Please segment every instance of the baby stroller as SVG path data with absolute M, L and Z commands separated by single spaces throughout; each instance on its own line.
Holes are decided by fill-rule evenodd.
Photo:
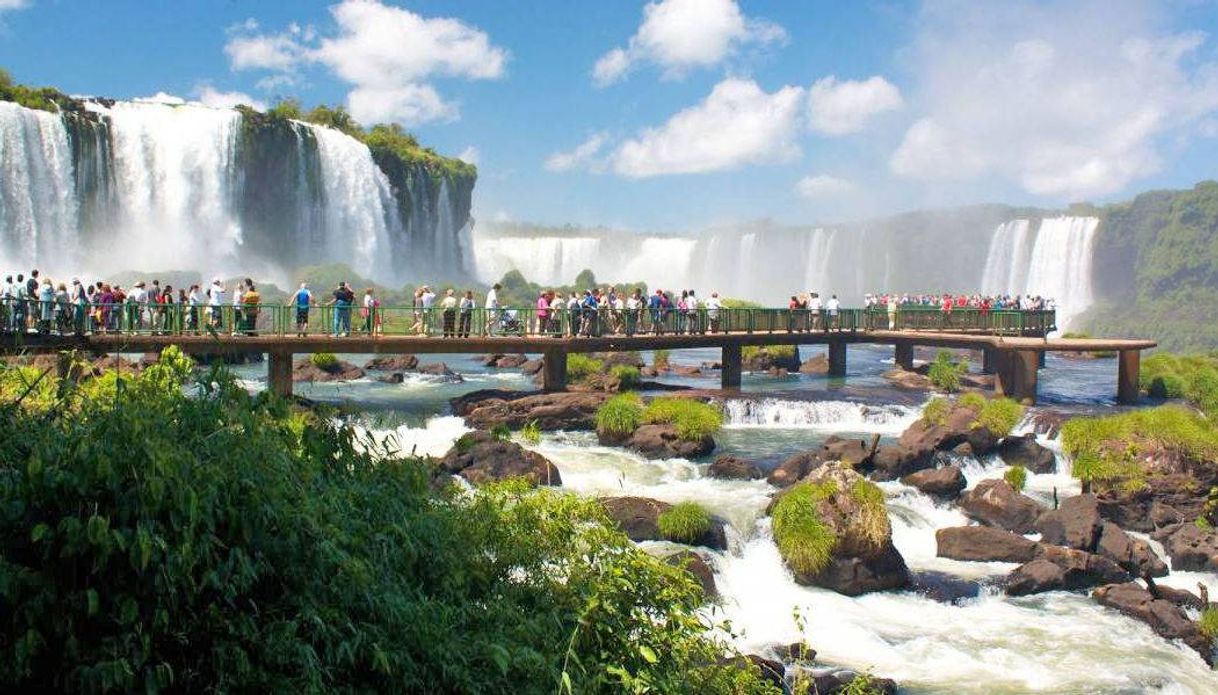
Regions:
M 518 310 L 512 309 L 507 309 L 500 312 L 500 332 L 504 334 L 512 334 L 523 335 L 522 325 L 519 319 Z

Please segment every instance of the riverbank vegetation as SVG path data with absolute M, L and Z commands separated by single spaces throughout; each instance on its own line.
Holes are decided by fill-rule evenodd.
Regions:
M 671 541 L 681 543 L 690 543 L 711 529 L 711 517 L 706 508 L 696 502 L 686 501 L 675 504 L 659 514 L 657 520 L 659 531 L 664 538 Z
M 929 366 L 928 379 L 936 389 L 950 393 L 959 392 L 961 385 L 961 377 L 968 372 L 968 364 L 965 360 L 954 361 L 950 352 L 942 350 L 937 353 L 936 359 Z
M 678 436 L 682 439 L 696 441 L 712 436 L 718 432 L 723 422 L 723 413 L 715 406 L 693 398 L 662 397 L 649 401 L 642 413 L 642 422 L 650 424 L 669 424 L 674 426 Z
M 1022 420 L 1026 412 L 1026 407 L 1008 398 L 987 398 L 978 392 L 969 392 L 954 400 L 946 397 L 933 397 L 923 408 L 922 421 L 934 425 L 946 425 L 955 407 L 961 407 L 972 411 L 974 415 L 971 426 L 975 428 L 984 427 L 999 438 L 1010 435 Z
M 1189 408 L 1176 405 L 1166 405 L 1109 416 L 1071 419 L 1063 425 L 1061 435 L 1063 451 L 1072 458 L 1074 476 L 1091 487 L 1110 488 L 1134 491 L 1145 487 L 1151 461 L 1165 450 L 1194 461 L 1218 461 L 1218 432 L 1211 420 Z
M 643 407 L 641 399 L 636 393 L 623 393 L 610 398 L 598 408 L 595 414 L 596 429 L 599 434 L 611 436 L 630 436 L 642 423 Z
M 610 527 L 596 501 L 508 484 L 461 492 L 454 486 L 436 487 L 429 464 L 400 455 L 342 425 L 265 394 L 254 398 L 217 370 L 183 393 L 191 373 L 190 361 L 169 352 L 136 377 L 114 377 L 115 390 L 100 394 L 42 372 L 57 397 L 31 408 L 24 389 L 5 388 L 0 401 L 0 538 L 0 599 L 10 610 L 0 632 L 7 656 L 0 663 L 0 681 L 9 689 L 52 691 L 207 690 L 322 690 L 488 692 L 769 692 L 756 672 L 719 664 L 730 650 L 708 633 L 701 589 L 686 572 L 647 555 Z
M 1183 399 L 1211 417 L 1218 417 L 1218 358 L 1214 355 L 1177 355 L 1159 351 L 1142 361 L 1139 387 L 1150 396 L 1158 398 L 1174 398 Z

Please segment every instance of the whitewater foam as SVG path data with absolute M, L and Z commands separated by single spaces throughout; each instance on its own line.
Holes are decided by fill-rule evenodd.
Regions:
M 878 405 L 839 401 L 807 401 L 772 398 L 756 399 L 728 399 L 723 403 L 726 427 L 741 428 L 798 428 L 838 432 L 864 432 L 886 434 L 898 434 L 914 423 L 920 416 L 920 408 L 892 405 Z

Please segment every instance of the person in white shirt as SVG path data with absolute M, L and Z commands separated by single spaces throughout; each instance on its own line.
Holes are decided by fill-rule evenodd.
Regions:
M 840 308 L 840 302 L 835 294 L 824 304 L 828 314 L 828 321 L 827 326 L 831 328 L 836 324 L 836 318 L 838 315 Z
M 817 292 L 809 292 L 808 308 L 810 315 L 813 329 L 819 328 L 823 325 L 821 316 L 822 310 L 822 302 Z
M 552 292 L 549 302 L 551 329 L 554 337 L 561 337 L 562 329 L 561 316 L 565 304 L 560 292 Z
M 493 336 L 498 333 L 499 307 L 498 291 L 503 288 L 497 283 L 487 292 L 485 306 L 487 313 L 486 324 L 485 328 L 487 334 Z
M 188 328 L 192 331 L 197 331 L 199 324 L 199 307 L 201 303 L 198 285 L 191 284 L 187 299 L 188 310 L 187 321 Z
M 143 315 L 147 300 L 148 295 L 143 281 L 138 281 L 133 287 L 127 298 L 127 313 L 129 324 L 129 328 L 133 331 L 137 331 L 143 327 Z
M 232 335 L 237 335 L 237 330 L 239 319 L 241 312 L 242 302 L 245 288 L 242 285 L 242 283 L 238 283 L 233 292 L 232 303 L 233 310 L 232 329 Z
M 218 329 L 222 326 L 222 310 L 224 303 L 226 289 L 221 283 L 219 278 L 215 278 L 208 290 L 208 305 L 211 310 L 211 324 L 213 328 Z
M 704 305 L 707 312 L 707 317 L 711 332 L 716 333 L 720 331 L 720 311 L 722 304 L 717 292 L 712 292 L 711 296 L 706 300 Z

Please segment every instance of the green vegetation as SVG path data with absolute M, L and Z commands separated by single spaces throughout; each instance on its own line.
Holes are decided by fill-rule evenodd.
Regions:
M 832 529 L 822 521 L 819 515 L 818 506 L 837 492 L 832 480 L 819 483 L 802 482 L 795 485 L 778 499 L 772 512 L 772 530 L 775 542 L 783 558 L 796 573 L 813 576 L 827 565 L 838 542 L 838 538 Z
M 525 424 L 521 431 L 521 439 L 528 444 L 533 445 L 539 444 L 541 440 L 541 431 L 536 420 L 533 420 Z
M 683 440 L 696 441 L 717 433 L 722 425 L 723 417 L 722 412 L 713 405 L 690 398 L 663 397 L 655 399 L 648 403 L 642 414 L 642 421 L 646 423 L 660 423 L 674 425 L 678 436 Z
M 428 462 L 406 458 L 328 417 L 318 417 L 267 394 L 253 398 L 221 371 L 209 373 L 192 396 L 182 392 L 189 362 L 166 351 L 168 356 L 102 399 L 57 382 L 60 401 L 38 412 L 7 399 L 0 403 L 0 535 L 0 598 L 7 611 L 0 633 L 7 655 L 0 662 L 0 682 L 10 691 L 298 691 L 552 693 L 682 692 L 739 693 L 777 692 L 754 672 L 721 664 L 723 655 L 734 656 L 702 612 L 703 592 L 688 573 L 641 552 L 608 522 L 596 501 L 508 483 L 466 491 L 432 487 Z
M 1218 355 L 1176 355 L 1159 351 L 1142 361 L 1140 380 L 1140 387 L 1151 396 L 1161 398 L 1182 398 L 1212 418 L 1218 416 Z
M 27 108 L 51 112 L 68 111 L 82 111 L 80 103 L 76 100 L 54 88 L 48 87 L 37 88 L 15 83 L 9 73 L 5 69 L 0 69 L 0 101 L 13 102 Z
M 937 389 L 948 392 L 955 392 L 959 390 L 961 385 L 961 377 L 968 372 L 968 365 L 966 361 L 954 362 L 950 353 L 946 351 L 940 351 L 935 360 L 930 366 L 928 376 L 931 383 Z
M 595 359 L 579 353 L 573 353 L 568 356 L 567 361 L 567 378 L 570 383 L 579 383 L 587 380 L 589 377 L 603 373 L 604 369 L 604 364 L 601 360 Z
M 1022 420 L 1026 411 L 1025 407 L 1011 399 L 1004 398 L 987 399 L 977 414 L 973 427 L 984 427 L 998 437 L 1007 437 Z
M 942 426 L 947 423 L 947 418 L 952 408 L 952 402 L 946 398 L 940 397 L 936 397 L 928 401 L 923 410 L 922 416 L 922 420 L 929 424 Z
M 641 400 L 636 393 L 622 393 L 607 400 L 598 408 L 595 415 L 596 427 L 598 433 L 609 435 L 629 436 L 642 424 L 643 408 Z
M 721 306 L 725 309 L 756 309 L 765 308 L 762 304 L 755 302 L 741 299 L 731 298 L 720 298 Z
M 874 547 L 879 547 L 891 534 L 891 528 L 885 504 L 883 491 L 875 484 L 861 477 L 852 483 L 849 493 L 851 498 L 858 506 L 858 513 L 851 521 L 851 532 Z
M 680 543 L 688 543 L 695 540 L 711 529 L 711 517 L 708 511 L 701 505 L 695 502 L 687 501 L 678 503 L 659 514 L 657 521 L 660 532 L 665 539 Z
M 1202 635 L 1209 640 L 1212 644 L 1218 641 L 1218 606 L 1211 604 L 1203 609 L 1198 620 L 1198 628 Z
M 666 349 L 658 349 L 653 352 L 653 368 L 660 370 L 667 370 L 670 366 L 670 351 Z
M 1015 465 L 1009 468 L 1004 472 L 1003 479 L 1017 492 L 1022 492 L 1026 484 L 1027 476 L 1027 470 L 1022 466 Z
M 840 691 L 840 695 L 882 695 L 884 691 L 876 684 L 874 678 L 868 673 L 857 673 L 853 679 Z
M 620 385 L 620 389 L 627 390 L 637 388 L 641 381 L 641 374 L 638 368 L 631 365 L 614 365 L 609 371 L 610 375 L 618 380 Z
M 0 399 L 7 403 L 18 403 L 21 407 L 38 412 L 43 412 L 58 400 L 56 380 L 51 372 L 34 366 L 13 366 L 0 363 Z
M 333 353 L 318 352 L 311 355 L 310 360 L 313 365 L 322 370 L 330 370 L 337 367 L 339 360 Z
M 1063 425 L 1061 436 L 1064 452 L 1073 459 L 1073 474 L 1088 485 L 1127 490 L 1136 490 L 1144 487 L 1148 473 L 1145 464 L 1148 455 L 1164 448 L 1196 461 L 1212 461 L 1218 458 L 1218 431 L 1206 417 L 1181 406 L 1169 405 L 1104 417 L 1071 419 Z
M 744 346 L 741 351 L 742 356 L 742 360 L 746 362 L 757 359 L 759 355 L 763 352 L 767 353 L 773 360 L 791 360 L 795 358 L 797 348 L 793 345 L 772 345 L 770 346 Z
M 490 431 L 490 435 L 495 439 L 499 441 L 509 441 L 511 437 L 511 430 L 504 424 L 496 424 Z

